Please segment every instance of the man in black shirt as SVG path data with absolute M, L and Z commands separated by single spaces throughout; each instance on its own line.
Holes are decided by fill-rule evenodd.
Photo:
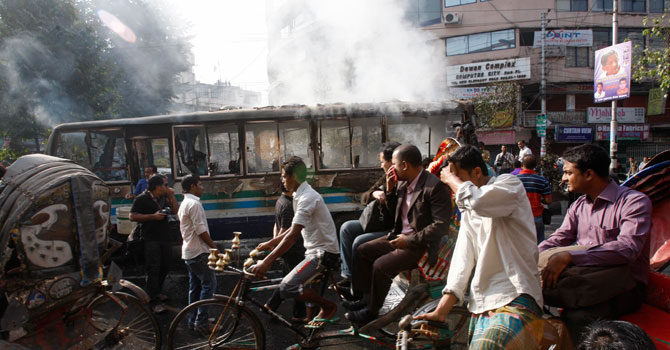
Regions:
M 145 241 L 146 285 L 146 290 L 151 299 L 153 312 L 158 313 L 165 311 L 165 307 L 161 302 L 167 300 L 167 296 L 161 293 L 163 283 L 167 275 L 170 259 L 170 252 L 171 246 L 167 214 L 161 211 L 168 208 L 171 214 L 177 214 L 178 206 L 173 190 L 167 186 L 167 180 L 164 176 L 156 174 L 149 179 L 147 190 L 135 198 L 131 209 L 130 220 L 142 225 L 141 232 Z
M 290 230 L 292 223 L 294 214 L 292 193 L 287 190 L 282 183 L 280 185 L 282 193 L 277 200 L 275 207 L 275 224 L 273 230 L 273 238 L 283 235 Z M 289 272 L 304 259 L 305 253 L 302 236 L 296 242 L 282 257 L 287 266 Z M 293 310 L 293 321 L 302 322 L 307 322 L 306 313 L 305 302 L 295 299 Z M 267 302 L 266 307 L 273 310 L 277 310 L 282 301 L 279 290 L 276 290 Z M 256 248 L 261 251 L 272 249 L 261 244 Z

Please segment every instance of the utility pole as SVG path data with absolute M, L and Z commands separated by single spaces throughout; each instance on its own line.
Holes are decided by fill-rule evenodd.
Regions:
M 546 95 L 545 56 L 545 50 L 546 28 L 546 17 L 547 13 L 542 12 L 541 17 L 542 35 L 541 33 L 541 85 L 540 89 L 541 97 L 541 113 L 546 117 L 547 113 L 546 106 Z M 546 154 L 546 134 L 543 136 L 541 136 L 541 140 L 540 157 L 543 158 Z M 612 0 L 616 2 L 618 0 Z
M 610 131 L 610 156 L 611 160 L 610 169 L 613 173 L 616 169 L 616 160 L 617 144 L 616 140 L 617 128 L 617 123 L 616 119 L 617 111 L 617 101 L 613 99 L 611 110 L 612 108 Z M 617 21 L 618 5 L 618 0 L 613 0 L 612 28 L 612 46 L 617 44 L 618 19 Z

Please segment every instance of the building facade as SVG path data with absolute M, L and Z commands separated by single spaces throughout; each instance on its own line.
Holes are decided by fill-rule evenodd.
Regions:
M 547 84 L 546 96 L 549 125 L 547 132 L 550 153 L 561 154 L 565 148 L 591 140 L 600 143 L 608 149 L 610 102 L 595 104 L 593 83 L 595 51 L 612 45 L 612 0 L 542 0 L 530 3 L 525 1 L 443 0 L 441 19 L 421 27 L 443 39 L 449 67 L 447 82 L 453 96 L 469 97 L 488 84 L 503 80 L 515 81 L 520 84 L 521 105 L 516 113 L 514 125 L 505 128 L 481 131 L 480 138 L 495 152 L 501 143 L 512 144 L 519 139 L 529 141 L 534 153 L 538 154 L 540 141 L 535 130 L 535 120 L 540 111 L 541 96 L 540 83 L 542 73 L 541 52 L 536 35 L 541 29 L 543 12 L 546 17 L 545 71 Z M 670 110 L 665 106 L 659 111 L 650 111 L 648 101 L 653 82 L 638 83 L 633 81 L 630 87 L 630 97 L 618 102 L 620 121 L 618 156 L 622 161 L 632 155 L 638 161 L 670 147 Z M 643 18 L 659 16 L 670 8 L 670 0 L 618 0 L 618 43 L 630 40 L 633 46 L 633 65 L 642 48 L 663 48 L 665 43 L 643 37 Z M 560 39 L 565 45 L 551 45 Z

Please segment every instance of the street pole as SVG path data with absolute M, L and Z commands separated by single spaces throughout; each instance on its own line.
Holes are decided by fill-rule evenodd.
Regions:
M 612 108 L 610 131 L 610 156 L 611 160 L 610 169 L 613 173 L 616 169 L 616 160 L 617 144 L 616 140 L 617 124 L 616 117 L 617 101 L 613 99 L 611 110 Z M 618 23 L 617 19 L 618 7 L 618 0 L 613 0 L 612 30 L 612 45 L 617 45 L 617 39 Z
M 545 64 L 545 50 L 546 28 L 546 14 L 544 11 L 541 15 L 542 36 L 541 39 L 541 113 L 546 116 L 547 112 L 546 107 L 546 87 Z M 541 145 L 540 152 L 541 160 L 546 154 L 546 133 L 545 136 L 541 136 Z

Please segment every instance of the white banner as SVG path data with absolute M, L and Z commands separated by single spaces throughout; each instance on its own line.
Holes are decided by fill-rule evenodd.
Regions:
M 462 100 L 469 100 L 481 96 L 487 96 L 493 94 L 493 89 L 489 87 L 469 87 L 461 88 L 457 87 L 453 87 L 448 89 L 450 95 L 453 99 Z
M 466 85 L 488 83 L 500 81 L 523 80 L 531 78 L 530 67 L 530 58 L 526 57 L 527 58 L 510 59 L 459 65 L 447 66 L 447 80 L 449 86 L 462 86 Z
M 645 113 L 645 108 L 641 107 L 628 108 L 624 107 L 619 107 L 617 110 L 617 122 L 622 123 L 644 123 Z M 611 107 L 587 107 L 587 123 L 611 123 Z
M 554 30 L 547 30 L 545 38 L 545 46 L 566 46 L 589 47 L 593 46 L 593 35 L 592 30 L 567 30 L 558 29 Z M 537 30 L 534 34 L 534 48 L 540 48 L 542 43 L 542 32 Z

